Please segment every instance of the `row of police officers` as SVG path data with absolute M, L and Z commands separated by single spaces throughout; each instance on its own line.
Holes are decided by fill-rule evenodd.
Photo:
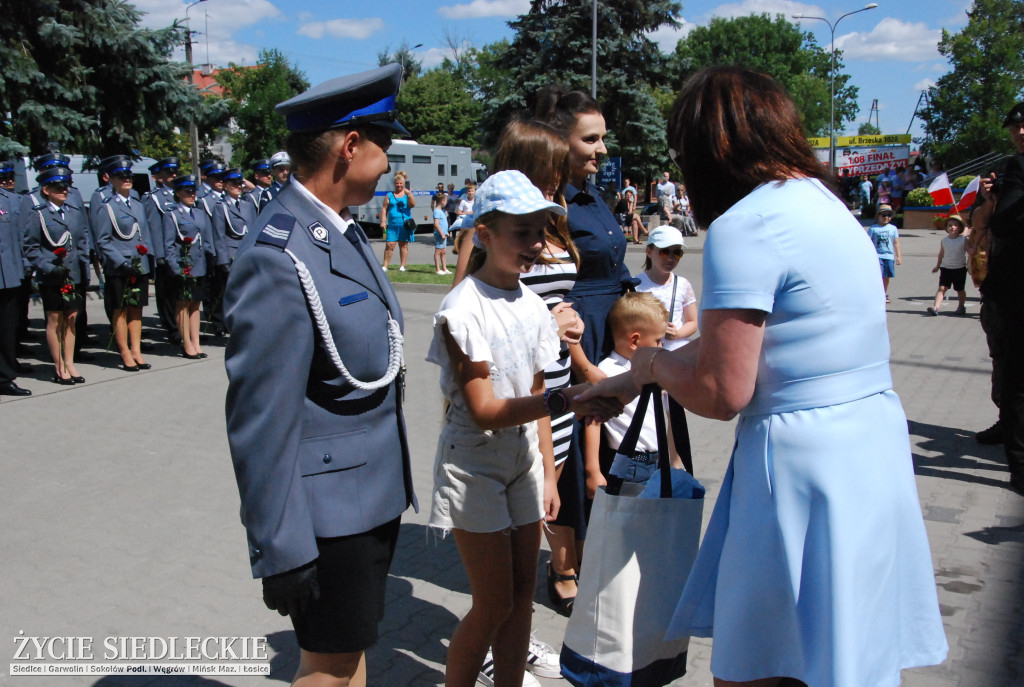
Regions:
M 29 297 L 35 284 L 42 301 L 46 323 L 46 344 L 54 364 L 52 382 L 64 385 L 85 383 L 74 364 L 86 329 L 84 297 L 93 264 L 102 275 L 105 308 L 124 371 L 133 372 L 149 368 L 141 349 L 142 310 L 149 302 L 149 280 L 154 279 L 158 314 L 172 341 L 180 341 L 186 358 L 206 357 L 199 345 L 199 306 L 202 302 L 216 334 L 224 334 L 223 293 L 236 249 L 259 213 L 279 191 L 290 175 L 290 158 L 282 152 L 253 164 L 254 184 L 243 177 L 242 171 L 208 159 L 200 165 L 200 177 L 181 174 L 179 158 L 163 158 L 148 168 L 157 186 L 141 197 L 135 189 L 131 158 L 121 154 L 104 159 L 99 166 L 101 185 L 86 204 L 73 182 L 69 156 L 54 152 L 34 159 L 37 186 L 25 194 L 14 193 L 14 163 L 0 161 L 0 395 L 24 396 L 31 393 L 14 382 L 27 368 L 17 361 L 18 336 L 26 334 Z

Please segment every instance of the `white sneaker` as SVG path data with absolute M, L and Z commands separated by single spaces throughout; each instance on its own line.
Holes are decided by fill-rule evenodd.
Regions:
M 526 669 L 537 676 L 552 679 L 561 679 L 560 664 L 560 655 L 552 649 L 549 645 L 535 637 L 533 632 L 531 632 Z
M 382 265 L 382 270 L 386 272 L 387 270 L 388 272 L 388 266 L 386 265 Z
M 484 663 L 476 681 L 488 687 L 493 687 L 494 683 L 494 664 L 492 651 L 489 649 L 486 655 Z M 522 687 L 541 687 L 539 681 L 528 671 L 524 673 Z
M 407 269 L 403 266 L 400 266 L 399 271 L 401 272 L 405 272 L 406 270 Z
M 447 274 L 447 272 L 442 270 L 437 270 L 436 273 L 438 275 L 443 275 Z

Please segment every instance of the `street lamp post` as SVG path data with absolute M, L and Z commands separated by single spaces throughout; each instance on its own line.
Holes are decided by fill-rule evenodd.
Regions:
M 188 77 L 190 84 L 194 85 L 194 69 L 192 51 L 192 40 L 190 24 L 190 19 L 188 13 L 190 9 L 196 5 L 207 1 L 205 0 L 196 0 L 186 7 L 186 42 L 185 46 L 186 52 L 186 59 L 190 69 Z M 198 130 L 194 116 L 190 120 L 189 126 L 190 138 L 192 169 L 194 174 L 199 174 L 199 155 Z
M 810 19 L 823 21 L 829 26 L 831 35 L 830 49 L 831 55 L 830 94 L 830 136 L 829 169 L 834 174 L 835 158 L 835 130 L 834 111 L 835 107 L 834 96 L 835 64 L 835 53 L 834 42 L 835 30 L 841 20 L 854 14 L 877 8 L 878 4 L 872 2 L 857 10 L 841 15 L 834 23 L 825 18 L 800 14 L 793 15 L 793 19 Z
M 406 66 L 405 61 L 405 56 L 413 50 L 423 47 L 422 42 L 410 48 L 406 48 L 401 51 L 401 63 L 403 74 L 403 80 L 405 77 Z

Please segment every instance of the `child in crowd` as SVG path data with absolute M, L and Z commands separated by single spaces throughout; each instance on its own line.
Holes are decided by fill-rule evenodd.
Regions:
M 668 325 L 668 312 L 662 303 L 652 294 L 637 291 L 624 294 L 609 311 L 608 320 L 614 343 L 613 352 L 597 366 L 609 377 L 628 372 L 633 354 L 639 347 L 661 347 Z M 658 467 L 658 445 L 653 403 L 648 405 L 643 427 L 634 452 L 629 457 L 617 453 L 608 473 L 624 481 L 645 484 Z M 639 398 L 634 398 L 624 409 L 621 415 L 602 424 L 586 425 L 585 451 L 586 485 L 588 498 L 593 498 L 598 488 L 607 484 L 601 472 L 599 456 L 600 433 L 603 426 L 610 447 L 617 450 L 636 413 Z M 682 465 L 674 450 L 670 459 L 675 468 Z
M 451 274 L 446 265 L 446 249 L 449 231 L 448 218 L 445 208 L 447 201 L 446 195 L 442 192 L 436 192 L 433 197 L 432 203 L 434 227 L 434 262 L 437 275 Z
M 470 582 L 472 606 L 453 633 L 448 650 L 446 686 L 471 687 L 476 682 L 490 645 L 493 649 L 494 684 L 503 685 L 523 684 L 527 655 L 542 523 L 555 518 L 559 509 L 551 441 L 538 442 L 538 423 L 550 423 L 550 417 L 570 410 L 582 415 L 613 416 L 621 407 L 583 405 L 574 399 L 587 385 L 545 392 L 544 368 L 559 357 L 558 329 L 542 298 L 520 285 L 520 276 L 529 272 L 544 248 L 548 214 L 565 215 L 565 208 L 547 200 L 521 171 L 510 170 L 494 173 L 484 183 L 472 209 L 475 226 L 474 243 L 484 251 L 483 263 L 446 296 L 434 321 L 434 334 L 426 360 L 441 366 L 441 386 L 448 403 L 435 461 L 435 480 L 429 526 L 453 534 Z
M 476 185 L 469 182 L 465 188 L 465 193 L 460 199 L 457 212 L 458 216 L 463 218 L 463 228 L 472 226 L 471 222 L 473 215 L 473 207 L 475 199 L 476 189 Z
M 668 350 L 674 350 L 687 344 L 696 332 L 698 325 L 698 311 L 695 294 L 692 286 L 688 280 L 673 273 L 685 251 L 684 240 L 680 230 L 670 226 L 661 226 L 653 229 L 647 240 L 645 271 L 638 275 L 639 281 L 636 290 L 642 292 L 650 292 L 664 305 L 668 313 L 668 326 L 663 345 Z
M 933 305 L 927 308 L 927 313 L 937 316 L 947 290 L 951 288 L 957 292 L 958 304 L 955 314 L 960 315 L 966 314 L 965 302 L 966 298 L 965 286 L 967 274 L 967 250 L 963 234 L 965 226 L 962 218 L 958 215 L 953 215 L 945 219 L 945 230 L 947 235 L 941 239 L 937 262 L 931 273 L 940 272 L 938 292 L 936 292 Z
M 879 206 L 877 217 L 878 222 L 867 230 L 869 236 L 875 247 L 879 260 L 885 294 L 885 302 L 890 304 L 891 300 L 887 292 L 890 278 L 894 277 L 895 272 L 894 267 L 902 262 L 900 242 L 897 228 L 891 224 L 893 213 L 891 206 L 884 204 Z

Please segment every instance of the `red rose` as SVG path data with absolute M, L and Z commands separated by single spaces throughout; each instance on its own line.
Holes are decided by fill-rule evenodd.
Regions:
M 184 237 L 181 239 L 183 244 L 188 245 L 192 244 L 193 240 L 191 237 Z
M 73 290 L 73 286 L 69 284 L 65 284 L 65 285 L 61 287 L 61 292 L 64 294 L 70 294 Z
M 184 276 L 191 276 L 192 272 L 190 266 L 184 266 L 183 268 L 183 272 Z
M 53 250 L 55 256 L 62 259 L 66 257 L 68 253 L 67 249 L 63 247 L 58 247 Z
M 144 244 L 138 244 L 136 247 L 137 251 L 140 256 L 144 256 L 148 254 L 148 250 Z

